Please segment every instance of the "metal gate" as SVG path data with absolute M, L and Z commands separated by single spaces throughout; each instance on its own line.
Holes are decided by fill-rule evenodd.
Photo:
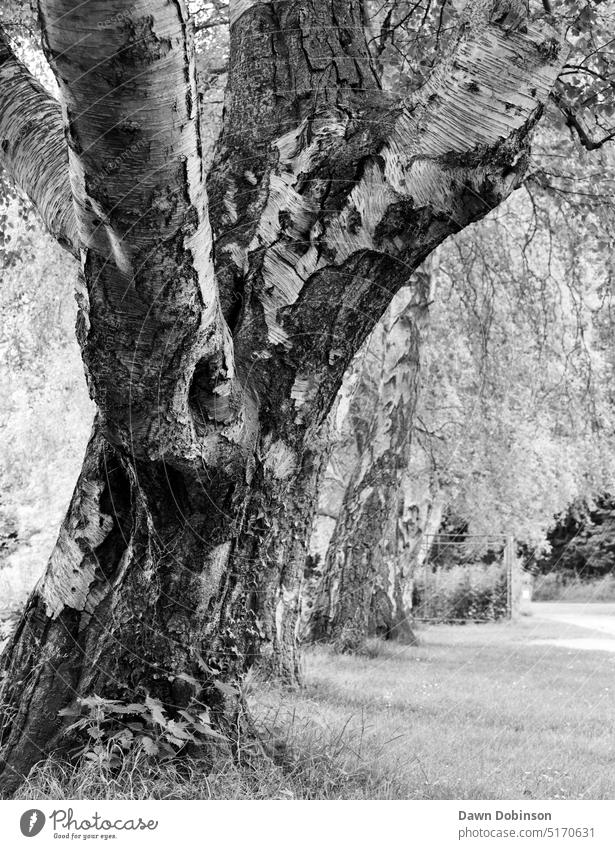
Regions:
M 425 535 L 421 543 L 414 575 L 412 618 L 417 621 L 432 622 L 482 622 L 513 618 L 519 605 L 520 591 L 520 574 L 514 551 L 514 539 L 506 535 L 448 534 Z

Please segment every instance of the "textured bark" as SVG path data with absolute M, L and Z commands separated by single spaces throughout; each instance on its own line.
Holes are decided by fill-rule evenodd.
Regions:
M 412 548 L 416 541 L 416 504 L 407 499 L 413 416 L 416 404 L 419 369 L 420 333 L 426 317 L 430 296 L 428 275 L 420 275 L 418 286 L 402 290 L 395 298 L 378 333 L 373 336 L 347 417 L 348 424 L 353 433 L 358 457 L 352 468 L 325 556 L 320 584 L 314 601 L 308 631 L 312 639 L 332 639 L 344 650 L 359 649 L 371 631 L 412 643 L 414 638 L 408 619 L 409 609 L 407 597 L 412 571 Z M 374 382 L 374 359 L 378 368 L 377 378 Z
M 68 160 L 60 105 L 50 96 L 13 54 L 3 32 L 0 27 L 0 163 L 17 185 L 28 195 L 50 233 L 74 255 L 78 254 L 78 242 L 71 190 L 67 168 Z
M 234 366 L 230 336 L 220 313 L 218 293 L 213 271 L 211 234 L 201 157 L 194 52 L 186 37 L 187 15 L 181 4 L 137 2 L 127 11 L 122 1 L 94 0 L 75 6 L 73 0 L 45 0 L 40 5 L 44 43 L 65 103 L 70 178 L 75 202 L 85 285 L 81 298 L 81 318 L 78 331 L 92 393 L 101 414 L 101 424 L 110 442 L 135 455 L 184 467 L 220 450 L 217 431 L 211 445 L 196 437 L 196 420 L 202 412 L 216 421 L 228 419 L 233 398 Z
M 413 102 L 380 91 L 364 39 L 360 3 L 337 0 L 231 4 L 231 60 L 224 126 L 208 181 L 211 209 L 208 213 L 199 135 L 193 49 L 184 3 L 158 0 L 41 1 L 42 38 L 61 90 L 82 273 L 78 335 L 98 416 L 80 480 L 48 568 L 3 659 L 2 783 L 8 792 L 38 757 L 58 745 L 61 723 L 56 710 L 86 693 L 132 700 L 145 692 L 160 698 L 171 712 L 197 698 L 209 705 L 214 721 L 229 734 L 240 705 L 211 682 L 213 669 L 218 682 L 236 684 L 268 634 L 291 677 L 298 583 L 320 460 L 319 435 L 350 361 L 398 289 L 438 243 L 499 203 L 519 184 L 528 160 L 528 140 L 561 65 L 559 41 L 546 24 L 528 24 L 527 32 L 500 29 L 493 3 L 475 2 L 451 51 Z M 25 133 L 19 155 L 34 157 L 39 136 Z M 27 180 L 26 168 L 14 168 L 16 179 Z
M 416 644 L 416 637 L 412 628 L 412 616 L 414 580 L 418 570 L 424 564 L 427 554 L 426 540 L 438 530 L 442 518 L 443 504 L 434 475 L 428 465 L 417 468 L 421 453 L 414 442 L 411 449 L 411 463 L 402 475 L 399 485 L 395 492 L 389 492 L 391 507 L 389 519 L 381 544 L 381 557 L 377 558 L 367 629 L 368 633 L 410 644 Z
M 326 438 L 328 443 L 328 453 L 318 488 L 318 501 L 312 524 L 301 589 L 299 633 L 301 641 L 308 642 L 316 638 L 316 633 L 322 630 L 320 622 L 325 613 L 320 608 L 319 601 L 323 587 L 323 571 L 330 542 L 343 506 L 348 484 L 360 461 L 360 443 L 358 438 L 375 412 L 374 406 L 378 400 L 378 382 L 373 379 L 374 363 L 369 368 L 365 360 L 377 360 L 372 351 L 374 339 L 382 339 L 380 323 L 358 352 L 345 377 L 343 384 L 327 422 Z
M 304 452 L 300 474 L 279 504 L 277 511 L 272 517 L 268 535 L 263 540 L 261 545 L 267 553 L 265 564 L 258 586 L 256 609 L 261 631 L 261 641 L 258 665 L 261 674 L 269 675 L 290 687 L 300 683 L 302 678 L 297 647 L 300 612 L 300 593 L 305 565 L 306 552 L 317 498 L 318 484 L 322 476 L 322 466 L 327 454 L 325 446 L 318 442 Z
M 275 610 L 272 635 L 266 635 L 271 624 L 257 596 L 264 579 L 281 572 L 291 592 L 293 561 L 305 545 L 299 527 L 271 546 L 271 529 L 287 519 L 293 499 L 305 497 L 304 476 L 286 480 L 271 470 L 271 457 L 254 469 L 251 483 L 230 485 L 225 474 L 205 488 L 199 476 L 177 472 L 165 464 L 133 460 L 109 445 L 97 421 L 86 455 L 82 472 L 45 575 L 33 595 L 19 627 L 3 656 L 2 717 L 3 765 L 11 772 L 3 778 L 10 789 L 27 768 L 50 748 L 63 745 L 60 710 L 93 693 L 130 702 L 154 695 L 172 712 L 196 701 L 209 707 L 213 724 L 232 737 L 241 707 L 237 694 L 219 691 L 219 681 L 237 682 L 251 664 L 264 636 L 284 646 L 282 671 L 292 677 L 297 665 L 293 640 L 287 638 L 289 623 Z M 209 509 L 214 497 L 218 510 Z

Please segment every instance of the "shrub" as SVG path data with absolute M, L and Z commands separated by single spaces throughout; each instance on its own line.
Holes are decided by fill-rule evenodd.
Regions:
M 606 603 L 615 601 L 615 575 L 609 574 L 597 579 L 589 580 L 581 580 L 568 574 L 549 573 L 543 576 L 537 576 L 534 583 L 533 600 L 546 602 L 553 601 L 584 603 L 591 602 L 601 602 Z
M 413 599 L 413 610 L 415 618 L 443 622 L 470 621 L 495 621 L 506 617 L 508 610 L 508 581 L 505 567 L 501 564 L 470 564 L 468 565 L 457 565 L 447 569 L 437 569 L 421 575 L 415 581 Z

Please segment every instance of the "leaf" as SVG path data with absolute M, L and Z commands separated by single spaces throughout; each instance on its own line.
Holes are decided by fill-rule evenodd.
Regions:
M 196 688 L 200 687 L 200 683 L 192 676 L 184 672 L 183 672 L 175 676 L 175 678 L 185 681 L 190 684 Z
M 167 730 L 168 734 L 185 741 L 193 741 L 195 740 L 194 736 L 187 731 L 185 723 L 181 723 L 174 720 L 170 720 L 167 725 Z
M 140 741 L 147 755 L 152 756 L 159 754 L 159 748 L 157 744 L 151 737 L 147 736 L 140 737 Z
M 154 699 L 147 695 L 145 701 L 145 706 L 149 709 L 153 722 L 163 727 L 166 727 L 167 719 L 164 714 L 162 703 L 158 699 Z
M 81 730 L 87 727 L 91 720 L 86 717 L 84 717 L 66 728 L 64 733 L 68 733 L 74 730 Z
M 111 707 L 110 710 L 112 713 L 124 715 L 127 714 L 141 714 L 145 713 L 147 709 L 145 705 L 137 703 L 130 703 L 132 704 L 124 705 L 120 704 L 116 706 Z
M 123 729 L 109 738 L 110 741 L 113 741 L 120 745 L 123 749 L 128 750 L 131 746 L 134 740 L 134 735 L 129 729 Z
M 237 688 L 223 682 L 215 681 L 214 680 L 213 684 L 216 689 L 224 695 L 230 697 L 235 697 L 239 694 Z
M 108 700 L 104 699 L 97 695 L 87 697 L 79 698 L 79 702 L 82 706 L 91 707 L 100 707 L 104 706 L 109 707 L 114 704 L 120 703 L 116 700 Z
M 195 730 L 204 735 L 214 737 L 221 740 L 226 741 L 227 738 L 219 732 L 214 730 L 211 726 L 205 725 L 201 723 L 195 723 L 194 726 Z
M 173 745 L 179 748 L 185 746 L 185 741 L 174 736 L 170 734 L 166 734 L 165 737 L 166 740 Z
M 194 716 L 187 711 L 182 709 L 181 709 L 177 711 L 181 715 L 188 721 L 188 723 L 194 724 L 196 720 Z
M 177 753 L 173 747 L 169 742 L 165 740 L 161 740 L 159 743 L 159 754 L 163 760 L 171 760 L 175 758 Z

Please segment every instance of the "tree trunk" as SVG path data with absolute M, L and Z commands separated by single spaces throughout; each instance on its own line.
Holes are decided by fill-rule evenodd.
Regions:
M 300 473 L 277 501 L 277 509 L 260 547 L 262 568 L 259 572 L 255 603 L 259 628 L 260 644 L 257 659 L 260 673 L 275 678 L 277 682 L 293 687 L 301 683 L 302 677 L 299 661 L 297 637 L 299 625 L 300 597 L 307 548 L 316 504 L 318 484 L 322 477 L 322 464 L 327 455 L 325 446 L 315 439 L 315 444 L 304 453 Z M 262 561 L 263 553 L 266 552 L 266 561 Z
M 312 615 L 311 635 L 313 639 L 331 639 L 343 650 L 359 649 L 370 632 L 370 620 L 373 631 L 408 642 L 414 641 L 404 600 L 406 582 L 409 578 L 409 564 L 413 510 L 405 501 L 403 482 L 410 460 L 413 415 L 416 402 L 419 367 L 420 332 L 427 315 L 427 304 L 430 299 L 429 275 L 416 275 L 415 285 L 402 290 L 395 298 L 378 333 L 374 335 L 363 363 L 363 370 L 347 418 L 353 432 L 358 458 L 348 482 L 324 563 L 322 582 Z M 379 369 L 379 377 L 373 378 L 374 365 Z
M 212 724 L 230 735 L 241 709 L 239 694 L 219 690 L 219 682 L 237 682 L 251 665 L 263 636 L 277 649 L 278 673 L 293 681 L 297 666 L 293 636 L 297 570 L 302 569 L 305 546 L 306 480 L 312 473 L 309 456 L 299 474 L 281 474 L 280 457 L 270 451 L 242 484 L 222 478 L 205 486 L 197 475 L 179 474 L 161 463 L 151 464 L 131 461 L 108 445 L 97 422 L 86 453 L 83 469 L 50 562 L 2 659 L 3 761 L 18 777 L 50 747 L 61 746 L 62 718 L 58 712 L 91 693 L 130 702 L 149 696 L 159 698 L 172 714 L 198 701 L 210 709 Z M 258 593 L 271 581 L 277 589 L 264 597 L 278 601 L 275 611 L 263 609 Z M 294 520 L 297 501 L 300 521 Z
M 416 439 L 411 450 L 412 456 L 410 466 L 402 475 L 396 499 L 392 497 L 392 503 L 397 502 L 397 510 L 393 507 L 382 545 L 384 555 L 381 562 L 377 560 L 373 593 L 368 624 L 368 633 L 410 644 L 416 644 L 417 640 L 412 627 L 414 581 L 418 571 L 425 563 L 430 538 L 439 528 L 443 511 L 443 504 L 434 475 L 427 464 L 418 469 Z
M 493 1 L 474 0 L 456 40 L 414 101 L 381 92 L 363 32 L 362 4 L 353 0 L 299 0 L 281 3 L 231 1 L 231 56 L 223 131 L 205 191 L 191 28 L 183 2 L 160 0 L 40 0 L 43 43 L 61 90 L 66 138 L 40 87 L 28 90 L 28 111 L 40 102 L 48 139 L 26 127 L 1 142 L 0 159 L 38 205 L 47 224 L 81 261 L 80 313 L 77 331 L 98 416 L 77 487 L 48 568 L 3 656 L 1 788 L 9 793 L 34 762 L 58 745 L 63 722 L 57 711 L 87 693 L 137 702 L 144 692 L 160 698 L 170 713 L 196 699 L 208 708 L 213 723 L 229 735 L 241 706 L 235 688 L 268 632 L 285 671 L 292 676 L 297 594 L 320 457 L 318 438 L 346 368 L 398 289 L 439 242 L 493 208 L 519 184 L 528 161 L 528 140 L 562 64 L 555 31 L 543 23 L 529 23 L 525 32 L 501 28 Z M 14 97 L 30 79 L 21 66 L 10 66 Z M 49 159 L 49 179 L 35 166 L 43 151 Z M 59 163 L 68 161 L 65 185 L 57 186 Z

